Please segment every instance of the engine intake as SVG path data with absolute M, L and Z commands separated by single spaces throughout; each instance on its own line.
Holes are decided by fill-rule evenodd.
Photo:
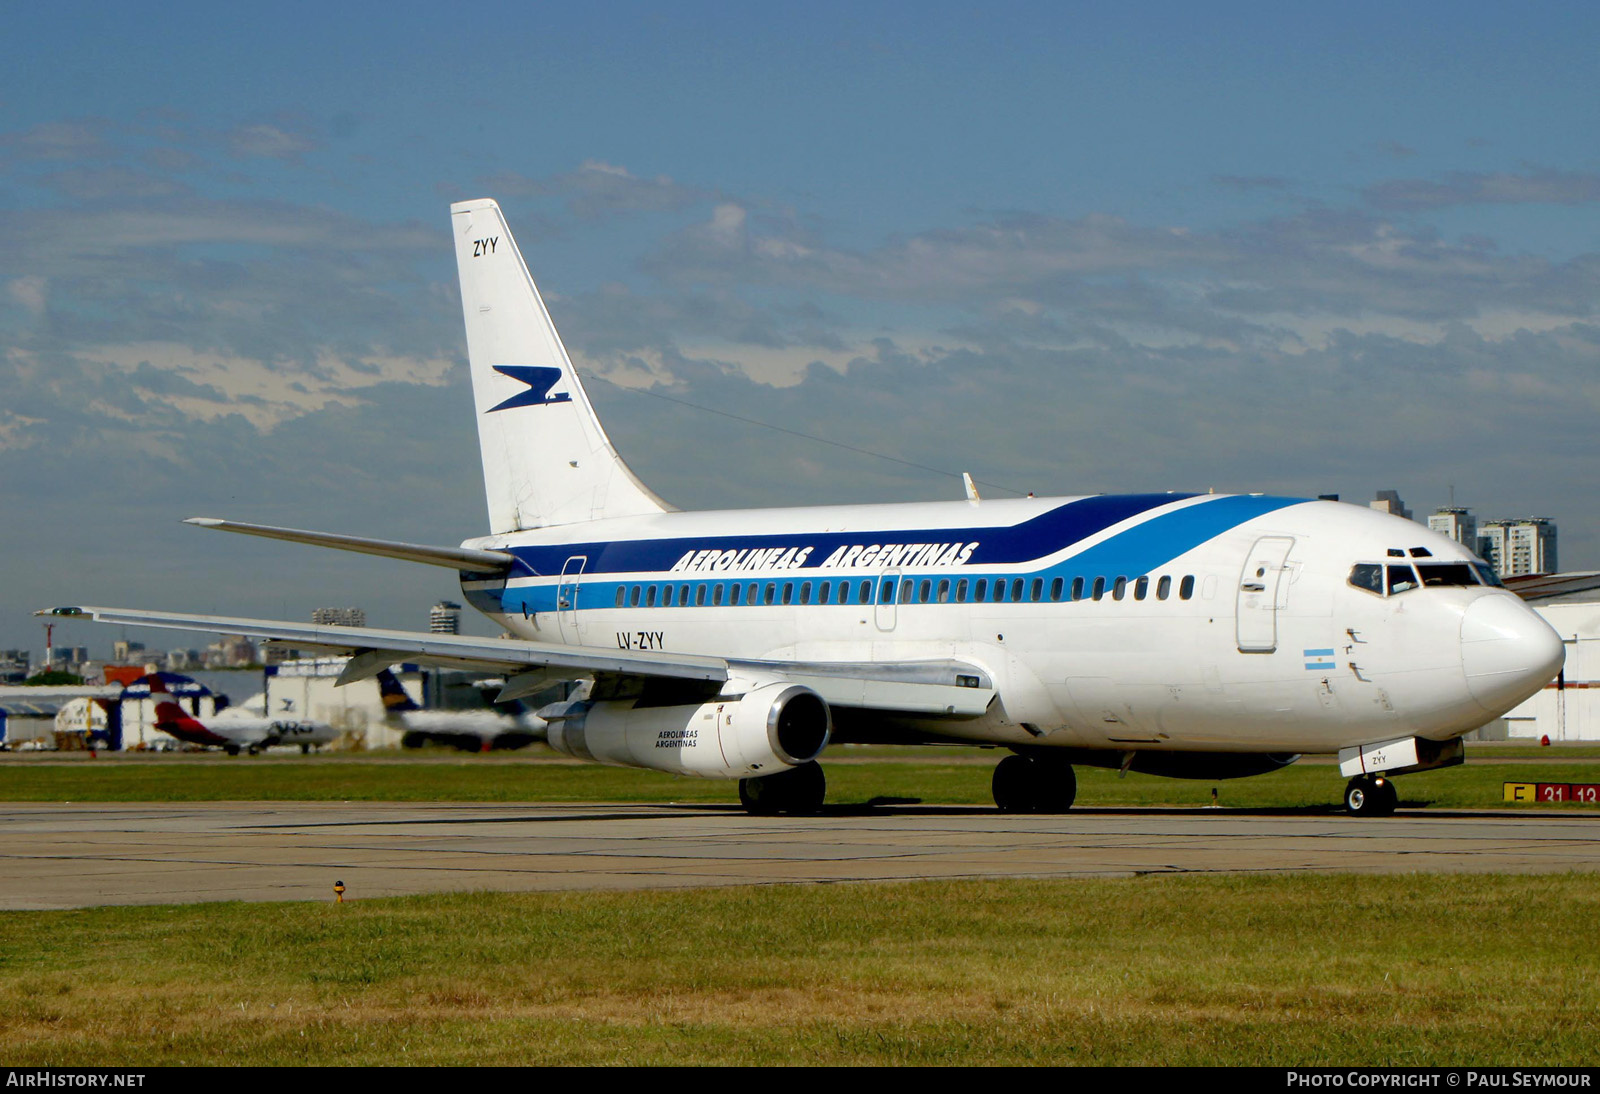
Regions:
M 549 721 L 548 742 L 559 753 L 595 762 L 711 778 L 740 778 L 767 775 L 811 762 L 826 748 L 831 732 L 831 714 L 825 701 L 816 692 L 798 684 L 774 683 L 757 687 L 741 696 L 722 698 L 696 705 L 639 707 L 634 700 L 573 701 L 546 708 L 540 715 Z

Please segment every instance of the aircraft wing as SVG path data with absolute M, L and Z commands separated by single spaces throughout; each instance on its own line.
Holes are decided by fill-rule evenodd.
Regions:
M 527 694 L 557 680 L 601 676 L 669 679 L 718 685 L 736 677 L 788 681 L 810 687 L 832 706 L 936 717 L 971 718 L 983 714 L 996 694 L 992 677 L 979 666 L 959 661 L 869 662 L 806 662 L 727 658 L 706 655 L 562 645 L 505 638 L 490 638 L 85 606 L 48 609 L 36 614 L 91 618 L 97 622 L 238 635 L 278 642 L 299 649 L 352 657 L 339 682 L 343 684 L 376 675 L 384 667 L 404 661 L 449 668 L 504 673 L 510 677 L 501 699 Z
M 1522 575 L 1502 578 L 1503 585 L 1526 601 L 1537 602 L 1569 594 L 1600 589 L 1600 571 L 1530 575 Z

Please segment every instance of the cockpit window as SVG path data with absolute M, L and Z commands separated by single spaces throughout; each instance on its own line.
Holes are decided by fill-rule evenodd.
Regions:
M 1504 587 L 1497 573 L 1487 564 L 1474 562 L 1472 566 L 1484 584 L 1494 587 Z
M 1348 584 L 1379 596 L 1383 596 L 1383 568 L 1380 564 L 1366 563 L 1358 563 L 1353 566 L 1348 579 Z
M 1450 563 L 1433 563 L 1419 562 L 1416 567 L 1424 587 L 1447 586 L 1474 586 L 1478 584 L 1472 566 L 1466 562 Z
M 1388 594 L 1393 595 L 1417 588 L 1419 583 L 1413 570 L 1409 565 L 1401 565 L 1389 564 L 1387 570 Z

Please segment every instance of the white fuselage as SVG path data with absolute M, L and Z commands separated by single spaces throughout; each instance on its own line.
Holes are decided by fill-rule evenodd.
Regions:
M 792 661 L 854 663 L 960 659 L 987 670 L 999 699 L 982 718 L 917 722 L 928 736 L 999 744 L 1133 750 L 1329 753 L 1346 746 L 1404 736 L 1450 739 L 1483 724 L 1539 689 L 1560 668 L 1560 639 L 1517 596 L 1486 583 L 1487 569 L 1460 545 L 1412 522 L 1350 505 L 1250 495 L 1144 495 L 660 514 L 617 518 L 475 539 L 466 546 L 516 552 L 522 564 L 506 580 L 462 580 L 468 600 L 513 633 L 544 642 Z
M 252 713 L 245 709 L 237 708 L 224 711 L 212 717 L 205 728 L 225 741 L 229 746 L 243 748 L 261 748 L 283 746 L 319 746 L 334 743 L 338 738 L 339 732 L 328 724 L 310 719 L 282 716 L 274 718 Z

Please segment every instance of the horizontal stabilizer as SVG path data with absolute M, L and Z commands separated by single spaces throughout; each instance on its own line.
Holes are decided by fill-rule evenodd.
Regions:
M 258 525 L 215 518 L 196 517 L 187 519 L 185 523 L 213 529 L 397 559 L 474 573 L 501 573 L 510 569 L 517 561 L 510 553 L 454 547 L 441 547 L 302 530 Z

